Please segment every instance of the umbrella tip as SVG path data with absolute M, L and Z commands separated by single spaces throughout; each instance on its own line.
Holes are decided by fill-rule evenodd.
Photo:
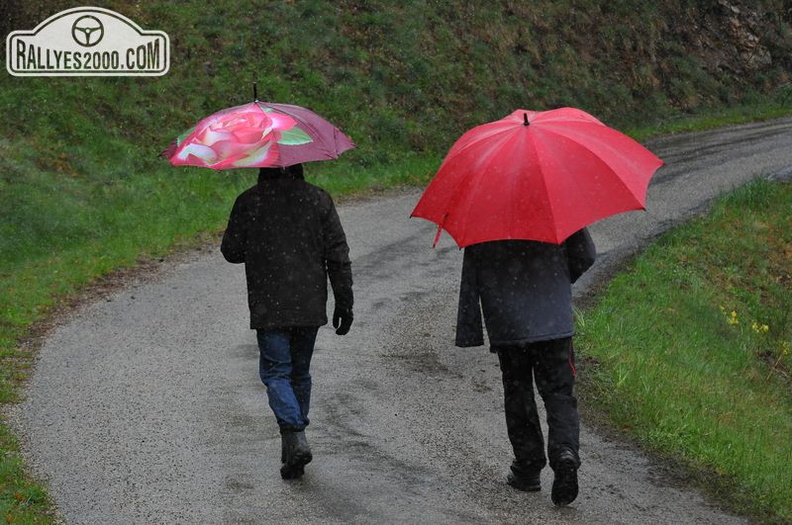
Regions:
M 257 87 L 257 82 L 254 81 L 253 84 L 253 88 L 254 102 L 257 102 L 258 100 Z
M 524 113 L 524 126 L 528 126 L 530 123 L 528 119 L 528 117 L 527 113 Z

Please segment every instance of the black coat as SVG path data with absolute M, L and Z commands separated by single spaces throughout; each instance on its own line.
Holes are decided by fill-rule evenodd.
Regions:
M 596 254 L 595 247 L 587 230 L 583 229 L 574 234 L 560 245 L 531 241 L 512 240 L 488 242 L 465 247 L 464 254 L 456 336 L 456 345 L 462 347 L 479 346 L 484 344 L 482 321 L 482 311 L 491 347 L 524 344 L 572 336 L 574 332 L 571 292 L 571 284 L 593 264 Z
M 221 246 L 222 253 L 230 263 L 245 263 L 251 329 L 273 329 L 302 326 L 318 326 L 326 324 L 327 283 L 329 278 L 337 307 L 351 311 L 353 304 L 352 279 L 349 251 L 345 235 L 332 199 L 327 192 L 302 180 L 301 170 L 296 175 L 288 170 L 263 170 L 258 184 L 242 193 L 234 204 Z

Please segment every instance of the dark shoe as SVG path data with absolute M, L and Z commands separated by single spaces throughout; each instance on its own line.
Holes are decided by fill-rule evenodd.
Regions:
M 541 490 L 540 477 L 542 466 L 532 465 L 514 459 L 510 467 L 510 471 L 507 477 L 507 484 L 518 490 L 530 492 L 535 492 Z
M 285 480 L 297 479 L 301 478 L 304 474 L 304 466 L 292 466 L 287 464 L 283 464 L 280 469 L 281 478 Z
M 536 492 L 541 490 L 541 485 L 539 472 L 533 475 L 518 475 L 513 472 L 510 472 L 507 477 L 507 484 L 514 488 L 521 491 L 532 492 Z
M 308 444 L 306 436 L 304 431 L 294 432 L 295 441 L 294 448 L 292 452 L 292 463 L 298 465 L 304 466 L 312 461 L 312 453 Z
M 579 460 L 573 452 L 569 451 L 564 451 L 559 456 L 557 460 L 553 462 L 553 467 L 555 474 L 551 496 L 553 503 L 557 506 L 565 506 L 570 504 L 577 498 L 578 492 L 578 484 L 577 471 L 579 464 Z
M 283 479 L 295 479 L 301 477 L 304 473 L 304 466 L 312 461 L 312 454 L 304 431 L 295 432 L 285 431 L 282 434 L 282 454 L 281 458 L 282 464 L 280 472 Z

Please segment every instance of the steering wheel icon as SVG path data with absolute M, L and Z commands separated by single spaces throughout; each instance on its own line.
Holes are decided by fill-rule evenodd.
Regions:
M 104 35 L 104 26 L 98 18 L 90 15 L 86 15 L 79 18 L 75 21 L 72 27 L 72 36 L 75 42 L 84 47 L 90 47 L 94 46 L 100 42 Z

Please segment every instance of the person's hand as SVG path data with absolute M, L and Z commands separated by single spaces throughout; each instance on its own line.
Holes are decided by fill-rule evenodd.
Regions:
M 349 332 L 353 319 L 353 313 L 351 308 L 345 308 L 337 306 L 336 305 L 333 316 L 333 326 L 336 330 L 336 335 L 345 335 Z

